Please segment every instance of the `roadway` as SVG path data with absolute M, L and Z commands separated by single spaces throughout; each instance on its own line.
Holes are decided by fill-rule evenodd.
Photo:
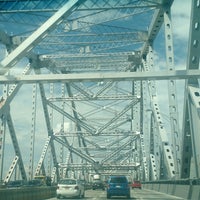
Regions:
M 150 190 L 142 189 L 132 189 L 131 192 L 131 199 L 138 200 L 138 199 L 143 200 L 178 200 L 183 200 L 183 198 L 181 198 L 169 195 L 154 191 Z M 98 190 L 88 190 L 85 192 L 85 196 L 84 200 L 103 200 L 107 199 L 106 196 L 106 191 Z M 113 197 L 111 198 L 112 200 L 117 199 L 126 199 L 123 197 L 116 197 L 118 198 Z M 57 200 L 57 198 L 51 198 L 47 200 Z

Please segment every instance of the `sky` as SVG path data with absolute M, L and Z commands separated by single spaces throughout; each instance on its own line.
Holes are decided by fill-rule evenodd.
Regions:
M 174 39 L 176 39 L 180 41 L 188 41 L 189 30 L 190 22 L 191 3 L 191 1 L 185 0 L 179 1 L 181 0 L 175 0 L 172 7 L 172 17 L 176 19 L 174 20 L 173 21 L 173 29 Z
M 185 69 L 187 60 L 187 52 L 189 31 L 190 19 L 190 0 L 174 0 L 172 8 L 172 17 L 173 31 L 174 55 L 174 59 L 175 69 Z M 29 94 L 33 87 L 30 85 L 25 87 L 23 86 L 12 102 L 12 107 L 22 108 L 24 109 L 17 109 L 17 113 L 15 110 L 11 110 L 14 122 L 14 123 L 19 125 L 17 129 L 18 134 L 17 134 L 21 150 L 22 153 L 26 152 L 26 156 L 23 156 L 27 163 L 29 159 L 30 141 L 30 129 L 25 129 L 28 131 L 23 131 L 27 125 L 31 127 L 30 120 L 31 122 L 32 102 L 29 100 L 32 99 L 32 94 Z M 38 129 L 36 130 L 37 134 L 36 137 L 37 145 L 37 150 L 35 153 L 35 157 L 39 158 L 42 149 L 45 142 L 47 138 L 46 131 L 45 123 L 38 118 L 36 122 Z M 166 81 L 162 81 L 157 85 L 161 86 L 157 88 L 157 92 L 159 97 L 160 108 L 163 113 L 167 113 L 166 106 L 168 100 L 164 91 L 163 92 L 163 87 L 167 87 Z M 184 85 L 184 81 L 177 81 L 177 99 L 179 107 L 180 125 L 182 127 L 182 113 Z M 166 66 L 165 60 L 159 53 L 159 51 L 156 52 L 155 60 L 158 67 Z M 12 162 L 13 156 L 13 151 L 6 151 L 7 157 L 12 158 L 6 163 Z M 6 141 L 8 146 L 9 149 L 12 145 L 8 133 Z M 55 123 L 53 128 L 57 131 L 59 128 L 59 123 Z M 37 114 L 39 116 L 43 116 L 43 111 L 39 110 Z M 36 106 L 41 106 L 40 104 Z M 29 114 L 27 117 L 27 112 Z M 65 125 L 68 126 L 68 124 Z
M 181 70 L 186 69 L 187 57 L 187 53 L 189 34 L 190 19 L 191 5 L 191 1 L 185 0 L 175 0 L 172 6 L 171 14 L 172 20 L 173 39 L 174 49 L 174 66 L 175 70 Z M 177 80 L 176 83 L 177 100 L 179 113 L 180 129 L 182 125 L 182 119 L 183 103 L 184 97 L 183 99 L 184 91 L 184 80 Z M 161 108 L 163 113 L 167 113 L 166 106 L 162 106 L 162 105 L 166 105 L 166 102 L 168 105 L 168 98 L 166 98 L 165 90 L 163 90 L 163 87 L 167 88 L 167 81 L 160 81 L 162 82 L 157 82 L 157 91 L 159 98 L 160 104 L 160 108 Z M 163 68 L 162 67 L 166 69 L 166 63 L 165 58 L 161 59 L 161 55 L 157 51 L 156 54 L 156 64 L 159 68 Z

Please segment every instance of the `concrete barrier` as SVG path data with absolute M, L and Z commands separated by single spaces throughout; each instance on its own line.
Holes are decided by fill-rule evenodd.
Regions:
M 168 184 L 158 184 L 160 185 L 159 192 L 166 193 L 168 193 Z
M 191 199 L 194 200 L 199 200 L 200 198 L 200 185 L 194 185 L 193 187 L 192 185 L 191 194 Z
M 175 191 L 175 185 L 173 184 L 168 184 L 168 187 L 167 194 L 174 195 Z
M 16 188 L 4 189 L 0 189 L 0 200 L 41 200 L 50 198 L 56 196 L 56 187 L 48 187 L 42 186 L 40 187 L 28 187 Z
M 142 187 L 145 189 L 151 190 L 155 190 L 154 187 L 155 184 L 142 184 Z
M 158 191 L 160 190 L 160 184 L 153 184 L 153 190 Z
M 200 200 L 200 185 L 195 185 L 187 184 L 189 185 L 183 184 L 161 183 L 156 183 L 158 184 L 152 183 L 143 183 L 143 187 L 144 189 L 153 190 L 163 193 L 164 193 L 178 197 L 180 197 L 184 199 L 193 200 Z
M 154 188 L 153 189 L 153 184 L 152 184 L 148 186 L 148 189 L 153 190 Z
M 173 195 L 176 196 L 181 197 L 185 199 L 189 199 L 190 185 L 175 185 L 175 191 Z

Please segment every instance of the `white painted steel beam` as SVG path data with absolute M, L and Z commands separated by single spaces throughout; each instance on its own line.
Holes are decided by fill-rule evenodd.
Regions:
M 169 104 L 170 124 L 171 129 L 172 147 L 174 154 L 175 165 L 176 173 L 176 178 L 180 178 L 180 172 L 179 174 L 180 168 L 180 161 L 181 157 L 180 146 L 180 137 L 179 122 L 179 118 L 177 98 L 176 85 L 176 81 L 174 80 L 169 80 L 168 83 L 168 90 Z M 171 16 L 171 12 L 170 8 L 167 8 L 164 14 L 164 19 L 165 35 L 166 59 L 168 70 L 175 70 L 174 61 L 173 41 L 172 27 Z
M 76 118 L 63 110 L 63 109 L 60 108 L 54 104 L 48 101 L 46 101 L 46 105 L 48 105 L 52 108 L 56 110 L 64 116 L 71 120 L 72 121 L 79 124 L 79 126 L 86 130 L 91 134 L 95 133 L 96 131 L 96 129 L 90 125 L 86 123 L 85 122 L 80 120 L 81 119 Z
M 84 159 L 90 163 L 94 164 L 96 163 L 95 159 L 94 159 L 90 156 L 80 151 L 76 148 L 68 144 L 61 139 L 57 137 L 54 137 L 54 140 L 61 144 L 67 148 L 72 152 Z
M 6 183 L 8 183 L 9 182 L 12 175 L 16 168 L 15 168 L 18 162 L 19 158 L 17 155 L 16 155 L 13 160 L 11 165 L 5 177 L 3 182 Z
M 192 142 L 191 137 L 188 137 L 188 135 L 199 135 L 199 133 L 198 129 L 194 129 L 197 127 L 192 127 L 193 125 L 192 119 L 190 115 L 191 109 L 189 105 L 191 104 L 191 100 L 189 96 L 188 90 L 188 86 L 193 85 L 191 86 L 199 87 L 199 85 L 198 81 L 196 77 L 191 77 L 187 82 L 186 80 L 185 89 L 184 105 L 183 110 L 183 123 L 182 127 L 183 137 L 182 149 L 181 168 L 181 178 L 194 178 L 194 177 L 195 176 L 191 176 L 191 168 L 192 160 L 191 162 L 192 154 Z M 191 8 L 190 27 L 189 29 L 190 31 L 189 35 L 188 52 L 187 64 L 186 69 L 189 70 L 194 70 L 199 69 L 200 62 L 200 44 L 199 46 L 200 40 L 200 21 L 199 23 L 200 15 L 200 4 L 199 0 L 191 0 L 191 4 L 192 4 Z M 195 177 L 195 178 L 199 178 L 200 177 Z
M 162 9 L 158 9 L 160 10 L 156 10 L 154 14 L 153 18 L 150 25 L 148 29 L 148 37 L 147 41 L 143 46 L 141 53 L 143 55 L 147 55 L 149 47 L 150 44 L 151 46 L 153 42 L 155 38 L 156 38 L 159 31 L 162 25 L 164 20 L 163 16 L 164 10 Z M 164 4 L 168 4 L 169 8 L 172 5 L 173 1 L 174 0 L 164 0 L 163 2 L 163 6 Z
M 200 70 L 175 70 L 171 71 L 167 71 L 145 72 L 127 72 L 105 73 L 95 73 L 73 74 L 51 74 L 29 75 L 10 75 L 0 76 L 0 84 L 9 83 L 20 83 L 18 82 L 27 83 L 33 83 L 38 82 L 42 83 L 59 82 L 72 82 L 93 81 L 126 81 L 153 80 L 168 80 L 170 79 L 175 80 L 179 80 L 193 78 L 199 79 L 200 77 Z
M 198 130 L 200 129 L 200 88 L 198 87 L 194 87 L 190 86 L 188 87 L 190 99 L 189 106 L 189 112 L 190 117 L 191 129 L 192 130 L 190 135 L 192 144 L 192 154 L 191 158 L 192 162 L 190 171 L 193 172 L 189 175 L 192 177 L 196 177 L 199 178 L 200 176 L 200 170 L 199 166 L 200 160 L 200 145 L 199 147 L 200 139 L 200 135 Z
M 84 1 L 82 0 L 70 0 L 60 9 L 42 25 L 32 34 L 25 40 L 13 51 L 4 59 L 1 61 L 0 66 L 1 70 L 0 71 L 1 74 L 4 74 L 12 67 L 22 58 L 27 55 L 28 52 L 38 44 L 41 40 L 47 36 L 50 31 L 52 31 L 55 26 L 61 23 L 66 16 L 71 14 L 74 9 L 81 3 Z
M 21 174 L 21 176 L 23 180 L 27 180 L 27 179 L 24 163 L 22 159 L 22 156 L 20 148 L 17 137 L 13 122 L 10 112 L 6 115 L 7 124 L 10 134 L 14 149 L 16 157 L 16 161 L 18 162 L 19 170 Z M 15 165 L 14 163 L 13 168 Z

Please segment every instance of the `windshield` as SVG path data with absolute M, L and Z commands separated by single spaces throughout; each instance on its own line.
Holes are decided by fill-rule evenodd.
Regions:
M 115 183 L 126 183 L 127 181 L 126 177 L 111 177 L 111 178 L 110 182 Z
M 65 179 L 67 180 L 62 180 L 58 183 L 60 184 L 73 185 L 77 184 L 76 183 L 76 180 L 70 179 Z

